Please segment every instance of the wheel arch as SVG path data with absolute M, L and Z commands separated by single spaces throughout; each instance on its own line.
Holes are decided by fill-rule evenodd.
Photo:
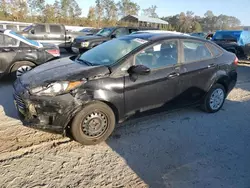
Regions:
M 212 85 L 219 84 L 220 84 L 225 88 L 226 92 L 227 93 L 229 89 L 229 85 L 230 81 L 229 76 L 225 75 L 220 75 L 210 87 L 209 89 L 212 89 L 210 88 L 214 86 Z
M 25 63 L 34 64 L 32 65 L 37 66 L 37 64 L 33 61 L 27 60 L 24 60 L 20 61 L 16 61 L 10 65 L 9 69 L 8 70 L 9 73 L 11 73 L 14 66 L 18 64 L 20 64 L 20 65 Z

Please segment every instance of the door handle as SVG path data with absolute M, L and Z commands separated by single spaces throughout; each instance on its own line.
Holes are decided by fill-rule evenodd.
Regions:
M 174 73 L 170 73 L 168 76 L 168 78 L 174 78 L 179 76 L 180 74 L 175 72 Z
M 215 67 L 217 65 L 213 64 L 209 64 L 208 67 L 209 68 Z

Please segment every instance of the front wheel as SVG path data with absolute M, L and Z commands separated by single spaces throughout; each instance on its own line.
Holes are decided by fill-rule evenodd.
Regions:
M 29 71 L 34 67 L 35 67 L 35 64 L 31 62 L 25 61 L 21 61 L 23 62 L 16 62 L 12 68 L 11 71 L 10 71 L 13 78 L 18 78 L 24 74 L 25 73 Z
M 88 105 L 75 116 L 71 125 L 71 132 L 74 139 L 78 142 L 84 145 L 93 145 L 98 144 L 104 141 L 110 136 L 113 131 L 115 127 L 115 116 L 113 110 L 108 106 L 104 103 L 100 102 L 95 102 Z
M 207 112 L 210 113 L 214 113 L 219 111 L 222 107 L 225 101 L 226 96 L 226 92 L 224 86 L 220 84 L 215 84 L 206 95 L 202 103 L 202 109 Z

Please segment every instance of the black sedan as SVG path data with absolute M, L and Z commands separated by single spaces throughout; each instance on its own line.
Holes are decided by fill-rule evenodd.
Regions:
M 97 144 L 107 139 L 114 130 L 116 124 L 137 113 L 153 109 L 169 109 L 170 104 L 177 104 L 172 106 L 200 105 L 203 110 L 209 113 L 215 113 L 221 109 L 227 96 L 234 87 L 237 80 L 237 70 L 238 58 L 232 53 L 226 51 L 212 42 L 194 37 L 175 34 L 151 34 L 130 35 L 109 41 L 94 48 L 77 57 L 65 58 L 41 65 L 21 76 L 14 84 L 14 97 L 20 117 L 24 125 L 61 134 L 70 131 L 74 139 L 83 144 Z
M 58 47 L 54 45 L 50 44 L 42 44 L 38 42 L 28 39 L 10 30 L 0 30 L 0 79 L 4 75 L 11 73 L 16 77 L 20 76 L 24 73 L 30 70 L 34 67 L 49 61 L 50 60 L 60 57 L 60 52 Z

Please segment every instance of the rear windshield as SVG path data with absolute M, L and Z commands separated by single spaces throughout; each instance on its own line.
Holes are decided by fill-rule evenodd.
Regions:
M 224 40 L 233 41 L 237 42 L 240 38 L 242 31 L 229 31 L 225 32 L 226 31 L 222 32 L 216 32 L 214 36 L 213 35 L 213 40 L 216 41 L 222 41 Z
M 42 45 L 38 42 L 33 40 L 27 39 L 27 38 L 12 31 L 10 31 L 9 34 L 9 36 L 13 37 L 17 39 L 26 43 L 27 44 L 39 47 Z

